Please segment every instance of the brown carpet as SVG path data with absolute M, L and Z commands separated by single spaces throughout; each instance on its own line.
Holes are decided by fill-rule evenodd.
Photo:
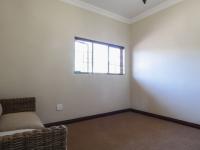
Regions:
M 68 150 L 200 150 L 200 130 L 161 120 L 150 117 L 144 116 L 139 114 L 135 114 L 130 112 L 97 119 L 82 122 L 69 125 Z

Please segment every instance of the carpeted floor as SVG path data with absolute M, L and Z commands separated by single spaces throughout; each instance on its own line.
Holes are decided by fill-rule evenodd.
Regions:
M 68 146 L 68 150 L 200 150 L 200 130 L 161 120 L 145 116 L 139 114 L 135 114 L 130 112 L 97 119 L 82 122 L 69 125 Z

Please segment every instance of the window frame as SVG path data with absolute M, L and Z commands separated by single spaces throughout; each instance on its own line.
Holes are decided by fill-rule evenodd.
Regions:
M 79 37 L 75 37 L 74 40 L 74 44 L 78 40 L 85 42 L 91 42 L 92 46 L 92 72 L 86 72 L 76 71 L 74 66 L 74 74 L 98 74 L 113 75 L 125 75 L 125 60 L 124 62 L 125 56 L 125 48 L 126 47 L 120 46 L 113 44 L 97 41 L 84 38 Z M 94 62 L 94 52 L 93 45 L 95 44 L 99 44 L 108 46 L 108 63 L 107 61 L 108 66 L 108 73 L 97 73 L 93 72 Z M 111 73 L 109 72 L 110 70 L 110 59 L 109 54 L 110 54 L 109 50 L 110 52 L 110 47 L 117 48 L 121 49 L 120 50 L 120 73 Z M 75 64 L 74 65 L 75 67 Z

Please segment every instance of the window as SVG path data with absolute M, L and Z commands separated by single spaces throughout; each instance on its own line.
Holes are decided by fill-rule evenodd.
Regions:
M 75 73 L 95 73 L 110 74 L 114 74 L 123 75 L 125 72 L 124 63 L 125 58 L 124 56 L 125 52 L 124 47 L 111 44 L 104 43 L 86 39 L 75 37 Z

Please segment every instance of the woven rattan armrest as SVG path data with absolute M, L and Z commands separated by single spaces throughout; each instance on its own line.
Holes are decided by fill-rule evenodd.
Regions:
M 45 128 L 43 129 L 30 131 L 28 132 L 20 133 L 12 135 L 0 137 L 0 150 L 66 150 L 66 145 L 67 139 L 66 141 L 67 128 L 64 126 L 57 126 L 55 127 Z

